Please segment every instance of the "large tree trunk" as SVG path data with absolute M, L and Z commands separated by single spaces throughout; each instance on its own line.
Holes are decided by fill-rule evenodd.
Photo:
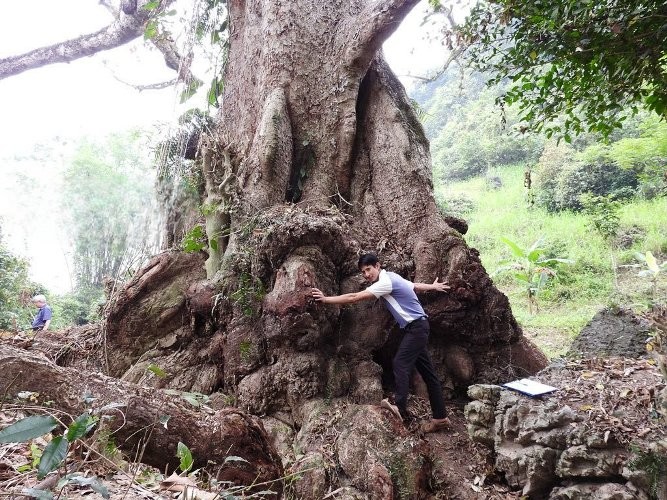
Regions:
M 360 251 L 377 250 L 385 265 L 412 280 L 429 282 L 438 277 L 448 280 L 451 292 L 423 297 L 432 324 L 432 353 L 445 387 L 456 389 L 477 381 L 496 381 L 533 373 L 547 360 L 522 335 L 505 297 L 493 285 L 475 252 L 439 213 L 433 198 L 428 143 L 403 88 L 379 55 L 378 48 L 416 1 L 367 2 L 342 0 L 321 4 L 302 0 L 292 2 L 230 1 L 231 36 L 224 99 L 215 135 L 203 140 L 201 164 L 206 182 L 206 227 L 210 243 L 206 281 L 197 273 L 197 260 L 163 256 L 135 278 L 122 293 L 105 321 L 111 374 L 141 380 L 148 360 L 166 364 L 172 378 L 158 382 L 180 389 L 236 393 L 240 405 L 259 413 L 282 413 L 299 422 L 299 404 L 311 398 L 346 395 L 363 402 L 374 402 L 381 394 L 380 380 L 391 385 L 391 355 L 400 333 L 381 306 L 369 303 L 340 309 L 311 302 L 308 289 L 315 285 L 331 295 L 364 288 L 354 264 Z M 197 370 L 188 370 L 188 362 L 196 364 Z
M 317 304 L 309 297 L 312 285 L 332 294 L 360 291 L 365 286 L 355 267 L 359 252 L 375 250 L 387 267 L 414 281 L 432 282 L 436 277 L 449 281 L 451 292 L 423 297 L 432 328 L 431 351 L 444 387 L 455 392 L 474 382 L 493 382 L 537 372 L 547 361 L 522 335 L 505 296 L 493 286 L 474 249 L 469 248 L 458 230 L 465 231 L 465 222 L 447 224 L 433 201 L 428 142 L 403 89 L 377 50 L 417 0 L 367 1 L 350 0 L 314 1 L 230 0 L 231 38 L 224 99 L 215 134 L 202 141 L 201 165 L 206 183 L 206 227 L 210 244 L 204 277 L 201 257 L 163 253 L 129 283 L 111 304 L 104 326 L 110 375 L 157 386 L 234 396 L 237 406 L 258 415 L 271 415 L 296 428 L 309 429 L 312 401 L 340 398 L 360 404 L 377 404 L 392 384 L 391 358 L 401 334 L 384 308 L 374 302 L 341 308 Z M 150 362 L 167 370 L 167 378 L 151 377 L 145 369 Z M 385 484 L 386 469 L 375 478 L 377 484 Z

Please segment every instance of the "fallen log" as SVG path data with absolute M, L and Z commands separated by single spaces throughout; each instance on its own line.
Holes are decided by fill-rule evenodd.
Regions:
M 179 395 L 141 386 L 96 373 L 89 373 L 57 366 L 41 355 L 11 346 L 0 345 L 0 392 L 11 398 L 21 391 L 39 393 L 38 402 L 52 401 L 51 406 L 75 417 L 90 409 L 103 420 L 118 447 L 133 457 L 140 457 L 140 461 L 164 470 L 167 465 L 171 471 L 179 465 L 176 450 L 179 441 L 187 445 L 195 460 L 195 467 L 205 467 L 220 481 L 228 481 L 236 485 L 249 485 L 274 481 L 261 489 L 271 489 L 281 495 L 282 464 L 259 419 L 235 408 L 226 408 L 216 411 L 204 408 L 196 408 Z M 230 456 L 244 459 L 224 460 Z

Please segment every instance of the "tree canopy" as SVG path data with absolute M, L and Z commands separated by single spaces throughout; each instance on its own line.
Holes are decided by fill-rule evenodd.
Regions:
M 125 134 L 113 134 L 104 141 L 82 140 L 64 174 L 63 207 L 67 215 L 65 227 L 74 245 L 74 267 L 77 285 L 81 289 L 101 287 L 104 276 L 117 277 L 124 271 L 135 266 L 154 249 L 154 231 L 150 228 L 151 199 L 153 176 L 147 163 L 144 139 L 139 131 L 132 131 Z
M 492 84 L 508 78 L 514 84 L 497 101 L 502 104 L 518 104 L 522 117 L 531 129 L 570 140 L 572 134 L 595 130 L 607 136 L 616 128 L 620 128 L 628 112 L 636 113 L 642 105 L 664 118 L 667 114 L 667 4 L 661 0 L 482 0 L 472 10 L 465 24 L 459 28 L 459 42 L 468 45 L 467 58 L 479 71 L 493 73 Z

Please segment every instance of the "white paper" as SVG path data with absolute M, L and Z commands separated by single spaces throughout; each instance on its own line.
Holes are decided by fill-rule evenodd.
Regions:
M 503 384 L 503 386 L 531 396 L 535 396 L 544 394 L 558 390 L 557 388 L 529 379 L 526 378 Z

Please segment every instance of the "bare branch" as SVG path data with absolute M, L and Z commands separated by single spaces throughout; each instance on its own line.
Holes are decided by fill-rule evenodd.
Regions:
M 401 22 L 419 0 L 396 0 L 380 1 L 376 0 L 367 6 L 357 17 L 355 21 L 356 26 L 353 30 L 345 52 L 345 58 L 348 65 L 358 68 L 365 68 L 370 62 L 380 48 L 382 44 L 398 27 Z
M 166 66 L 178 72 L 178 76 L 174 82 L 174 84 L 180 81 L 189 82 L 197 82 L 201 85 L 201 81 L 191 73 L 192 53 L 186 57 L 180 55 L 172 39 L 164 36 L 156 36 L 149 41 L 163 54 Z M 166 82 L 159 84 L 155 84 L 152 86 L 140 86 L 127 83 L 117 78 L 121 82 L 129 85 L 140 90 L 157 89 L 166 88 Z M 100 0 L 100 3 L 115 16 L 120 15 L 119 10 L 106 0 Z M 130 8 L 132 2 L 123 0 L 121 8 Z
M 29 70 L 56 63 L 68 63 L 72 61 L 123 45 L 137 38 L 143 34 L 145 25 L 152 16 L 161 11 L 174 0 L 164 0 L 158 9 L 150 10 L 143 8 L 148 0 L 142 0 L 135 13 L 131 15 L 119 12 L 114 22 L 101 30 L 72 39 L 36 49 L 20 55 L 0 59 L 0 80 Z
M 123 84 L 133 88 L 139 91 L 150 90 L 160 90 L 166 88 L 172 87 L 178 83 L 178 79 L 174 79 L 167 81 L 150 84 L 141 85 L 139 84 L 134 84 L 125 81 L 115 75 L 112 75 L 114 79 Z

